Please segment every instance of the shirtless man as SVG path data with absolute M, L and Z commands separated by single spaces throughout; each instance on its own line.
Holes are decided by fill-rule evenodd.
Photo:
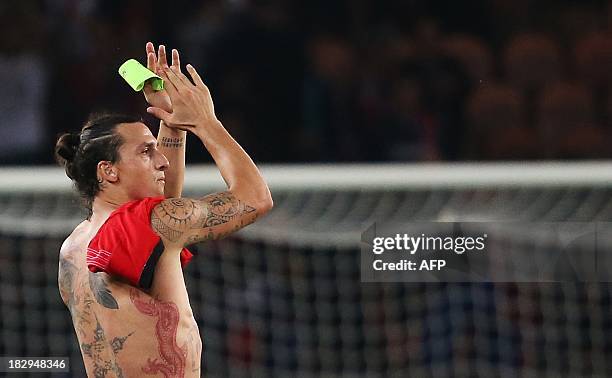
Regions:
M 79 133 L 62 135 L 56 145 L 57 158 L 75 184 L 89 211 L 88 219 L 79 224 L 61 246 L 58 280 L 61 296 L 70 311 L 88 376 L 95 377 L 199 377 L 202 344 L 189 302 L 182 268 L 193 256 L 183 247 L 194 243 L 223 237 L 253 222 L 272 207 L 272 199 L 266 183 L 251 159 L 217 120 L 209 91 L 194 68 L 187 64 L 187 70 L 193 83 L 181 72 L 178 51 L 172 50 L 172 66 L 167 66 L 165 48 L 161 45 L 156 56 L 152 43 L 147 43 L 148 67 L 165 80 L 165 91 L 153 92 L 149 85 L 145 90 L 145 96 L 150 105 L 147 111 L 161 120 L 158 138 L 138 119 L 117 115 L 93 116 Z M 200 139 L 213 158 L 228 187 L 227 191 L 198 198 L 181 198 L 184 164 L 184 145 L 186 132 L 192 132 Z

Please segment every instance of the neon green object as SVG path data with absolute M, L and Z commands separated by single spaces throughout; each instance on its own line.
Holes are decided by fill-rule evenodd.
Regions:
M 120 66 L 118 71 L 122 78 L 136 91 L 141 91 L 144 87 L 145 83 L 150 79 L 153 90 L 158 91 L 163 90 L 164 86 L 164 82 L 163 79 L 145 67 L 136 60 L 134 59 L 129 59 Z

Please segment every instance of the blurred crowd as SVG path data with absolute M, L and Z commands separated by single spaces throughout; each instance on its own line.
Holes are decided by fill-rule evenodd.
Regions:
M 52 163 L 52 149 L 58 132 L 78 129 L 91 111 L 109 110 L 140 114 L 154 130 L 157 122 L 146 114 L 143 96 L 134 92 L 118 77 L 117 68 L 125 59 L 136 58 L 145 63 L 144 45 L 149 40 L 180 50 L 183 63 L 193 63 L 211 89 L 220 120 L 257 162 L 329 162 L 610 158 L 612 150 L 607 144 L 612 125 L 612 1 L 506 0 L 440 1 L 394 0 L 380 1 L 219 0 L 201 1 L 6 0 L 0 3 L 1 28 L 0 39 L 0 138 L 6 142 L 0 152 L 0 164 Z M 188 146 L 189 162 L 207 162 L 211 159 L 194 138 Z

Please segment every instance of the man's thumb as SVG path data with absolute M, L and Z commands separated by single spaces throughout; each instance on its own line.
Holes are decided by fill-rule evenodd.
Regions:
M 149 114 L 151 114 L 157 118 L 164 121 L 164 122 L 168 123 L 169 117 L 170 119 L 171 114 L 159 108 L 155 107 L 149 107 L 146 109 Z

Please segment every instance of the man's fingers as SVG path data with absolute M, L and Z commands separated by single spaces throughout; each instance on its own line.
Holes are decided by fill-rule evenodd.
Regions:
M 167 66 L 166 50 L 164 45 L 160 45 L 158 51 L 158 64 L 163 67 L 163 66 Z
M 147 67 L 150 71 L 155 72 L 156 72 L 156 67 L 155 54 L 150 52 L 147 55 Z
M 155 53 L 155 51 L 154 46 L 152 42 L 147 42 L 146 45 L 146 53 Z
M 149 107 L 146 109 L 147 113 L 151 114 L 157 118 L 164 121 L 167 124 L 171 123 L 169 122 L 171 115 L 171 114 L 159 108 L 155 107 Z
M 192 65 L 188 64 L 187 63 L 186 67 L 192 79 L 196 86 L 205 87 L 206 87 L 200 76 Z
M 178 50 L 174 49 L 172 49 L 172 65 L 173 67 L 177 67 L 180 72 L 180 59 L 179 55 Z
M 171 79 L 179 91 L 181 86 L 184 87 L 188 85 L 192 85 L 189 83 L 187 78 L 183 75 L 177 67 L 172 66 L 167 69 L 168 76 L 172 78 Z
M 170 70 L 170 75 L 174 75 L 174 77 L 176 81 L 177 86 L 175 87 L 179 88 L 179 83 L 184 87 L 189 87 L 194 85 L 190 83 L 188 78 L 182 73 L 178 67 L 171 66 L 169 72 Z
M 152 42 L 147 42 L 146 46 L 147 62 L 147 68 L 155 73 L 155 69 L 157 65 L 157 59 L 154 46 Z
M 177 49 L 173 49 L 171 53 L 172 66 L 168 67 L 167 60 L 167 56 L 166 49 L 164 45 L 160 45 L 159 48 L 157 65 L 161 72 L 162 71 L 166 70 L 166 76 L 171 77 L 170 81 L 172 82 L 177 91 L 181 83 L 186 84 L 188 83 L 188 79 L 181 73 L 180 64 L 180 57 Z
M 157 66 L 157 61 L 154 46 L 152 42 L 147 42 L 145 48 L 147 56 L 147 68 L 153 72 L 156 72 Z
M 172 49 L 172 66 L 170 67 L 172 72 L 175 73 L 179 80 L 185 85 L 190 84 L 188 80 L 181 71 L 180 62 L 180 57 L 177 49 Z
M 146 47 L 147 53 L 147 68 L 153 72 L 156 72 L 156 62 L 154 50 L 152 51 L 154 52 L 148 51 L 153 47 L 151 43 L 149 42 Z M 145 94 L 149 94 L 153 92 L 152 85 L 151 87 L 150 81 L 147 81 L 144 86 L 143 90 Z
M 178 90 L 177 86 L 176 79 L 170 77 L 171 70 L 167 66 L 161 66 L 161 69 L 159 71 L 159 76 L 166 82 L 164 87 L 168 93 L 170 97 L 172 102 L 174 102 L 178 95 Z

